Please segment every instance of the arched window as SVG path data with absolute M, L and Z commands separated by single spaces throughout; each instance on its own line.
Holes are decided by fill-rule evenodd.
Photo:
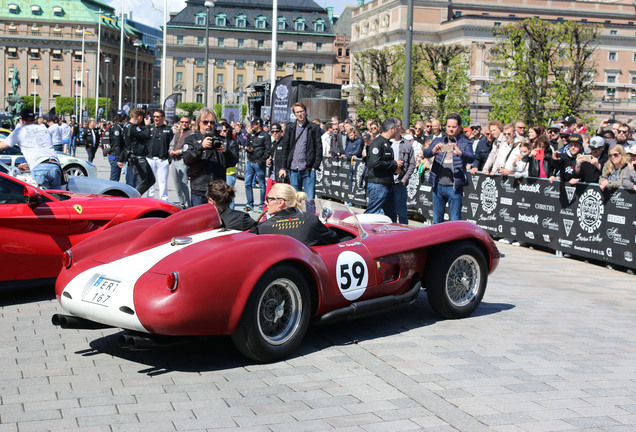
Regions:
M 325 28 L 325 24 L 323 19 L 322 18 L 315 20 L 313 23 L 313 30 L 316 32 L 324 32 Z
M 294 29 L 297 31 L 304 31 L 305 29 L 305 19 L 301 18 L 299 18 L 294 21 Z
M 283 17 L 278 17 L 277 24 L 277 29 L 280 30 L 285 30 L 286 28 L 286 19 Z
M 244 14 L 239 14 L 241 15 L 237 15 L 235 19 L 235 26 L 238 27 L 246 27 L 247 23 L 246 15 Z
M 255 27 L 258 29 L 265 29 L 266 27 L 266 18 L 262 15 L 260 15 L 256 18 L 255 23 Z
M 215 25 L 218 26 L 226 26 L 227 24 L 227 17 L 225 13 L 222 13 L 215 16 Z
M 198 25 L 204 26 L 206 23 L 206 14 L 204 13 L 198 13 L 195 17 L 195 24 Z

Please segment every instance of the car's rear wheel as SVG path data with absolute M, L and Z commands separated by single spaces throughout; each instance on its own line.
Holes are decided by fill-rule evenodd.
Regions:
M 483 253 L 479 247 L 469 242 L 460 242 L 449 245 L 446 250 L 439 250 L 439 254 L 434 257 L 427 276 L 426 284 L 429 301 L 434 311 L 446 318 L 463 318 L 471 315 L 479 305 L 484 295 L 487 283 L 487 264 Z
M 289 265 L 279 265 L 266 272 L 257 283 L 248 300 L 238 327 L 232 337 L 234 344 L 241 353 L 252 359 L 263 362 L 269 362 L 279 360 L 291 354 L 300 344 L 308 328 L 311 311 L 311 298 L 307 281 L 301 272 Z
M 69 175 L 67 176 L 81 176 L 86 177 L 88 174 L 84 168 L 79 165 L 78 165 L 72 164 L 74 165 L 69 165 L 64 167 L 64 171 Z

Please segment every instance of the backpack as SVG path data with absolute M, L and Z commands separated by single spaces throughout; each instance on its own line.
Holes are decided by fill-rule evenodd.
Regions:
M 101 136 L 101 139 L 100 144 L 102 148 L 104 153 L 109 154 L 110 154 L 112 146 L 111 141 L 110 133 L 112 128 L 112 126 L 108 126 L 104 131 Z

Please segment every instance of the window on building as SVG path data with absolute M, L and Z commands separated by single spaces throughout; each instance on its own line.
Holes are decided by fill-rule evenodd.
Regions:
M 257 17 L 255 21 L 255 27 L 258 29 L 265 29 L 266 27 L 266 18 L 263 16 L 261 15 Z
M 183 82 L 183 72 L 176 72 L 176 82 Z
M 300 51 L 303 49 L 303 42 L 298 42 L 295 44 L 297 45 L 296 48 L 299 52 Z
M 55 82 L 61 82 L 61 72 L 60 68 L 56 68 L 52 70 L 52 80 Z
M 606 89 L 606 97 L 610 99 L 614 99 L 616 95 L 616 88 L 610 87 Z
M 612 52 L 611 50 L 608 54 L 608 60 L 611 61 L 616 61 L 617 59 L 617 52 Z
M 195 20 L 195 24 L 197 25 L 204 26 L 206 23 L 206 16 L 204 13 L 200 13 L 196 15 Z
M 305 21 L 303 18 L 299 18 L 294 21 L 294 27 L 295 31 L 304 31 L 305 29 Z
M 633 62 L 636 62 L 636 53 L 633 53 Z
M 182 57 L 177 57 L 175 58 L 176 62 L 176 65 L 179 66 L 183 66 L 184 64 L 184 58 Z
M 258 40 L 257 43 L 257 48 L 260 49 L 264 49 L 264 41 L 262 40 Z
M 218 74 L 217 75 L 217 81 L 216 79 L 217 84 L 223 84 L 224 82 L 224 74 L 220 73 Z
M 607 83 L 612 84 L 616 83 L 616 75 L 607 75 Z
M 298 71 L 303 71 L 304 69 L 304 63 L 296 63 L 295 65 L 295 69 Z
M 217 40 L 217 46 L 220 47 L 224 47 L 224 37 L 218 37 Z
M 176 44 L 178 45 L 182 45 L 184 41 L 184 37 L 181 35 L 177 35 L 176 38 Z
M 201 83 L 204 82 L 204 74 L 202 73 L 197 73 L 196 76 L 196 81 L 197 83 Z
M 278 17 L 277 22 L 277 29 L 280 30 L 285 30 L 286 28 L 286 19 L 283 17 Z
M 244 69 L 245 67 L 245 60 L 237 60 L 236 63 L 238 69 Z
M 257 61 L 257 69 L 264 69 L 264 61 Z
M 316 43 L 316 51 L 322 51 L 322 43 Z
M 40 54 L 39 49 L 35 48 L 32 48 L 30 51 L 30 58 L 33 59 L 38 59 L 40 58 Z
M 226 26 L 227 19 L 225 14 L 220 14 L 215 16 L 215 22 L 216 26 Z
M 61 60 L 63 59 L 62 55 L 62 51 L 57 49 L 53 49 L 51 53 L 51 56 L 53 60 Z
M 74 54 L 74 59 L 77 61 L 81 61 L 82 59 L 82 52 L 80 51 L 75 51 Z
M 318 77 L 314 79 L 316 80 L 314 81 L 321 82 L 322 82 L 322 79 Z
M 284 63 L 280 62 L 277 62 L 277 70 L 283 70 L 284 68 Z
M 217 95 L 216 98 L 216 103 L 218 104 L 222 104 L 223 100 L 222 99 L 222 95 Z
M 8 48 L 7 49 L 8 58 L 18 58 L 17 48 L 10 48 L 12 47 Z
M 348 57 L 350 56 L 350 49 L 347 48 L 345 52 L 345 56 Z
M 325 28 L 325 24 L 323 19 L 319 19 L 313 22 L 313 30 L 316 32 L 323 32 Z
M 341 73 L 346 73 L 346 65 L 341 65 Z
M 631 79 L 631 83 L 634 85 L 636 85 L 636 76 L 632 76 Z
M 263 80 L 263 76 L 261 75 L 257 75 L 257 82 L 262 82 Z
M 282 50 L 284 45 L 283 42 L 284 41 L 278 41 L 277 46 L 278 49 L 281 50 Z
M 203 103 L 203 94 L 199 93 L 197 94 L 196 95 L 196 102 L 199 103 Z
M 205 63 L 204 58 L 196 58 L 196 65 L 200 67 L 204 67 L 205 65 Z
M 9 13 L 14 14 L 18 14 L 20 13 L 20 9 L 18 5 L 16 4 L 10 4 L 8 5 L 9 9 Z
M 342 48 L 339 48 L 338 51 L 338 57 L 341 57 L 342 55 Z
M 319 73 L 323 72 L 323 65 L 321 64 L 316 64 L 315 66 L 315 70 L 318 74 Z
M 237 44 L 238 48 L 244 48 L 245 44 L 245 43 L 244 39 L 238 39 Z
M 41 15 L 42 11 L 41 7 L 37 5 L 33 5 L 32 7 L 31 5 L 31 10 L 33 15 Z
M 204 37 L 202 36 L 198 36 L 197 39 L 197 45 L 202 46 L 204 46 L 205 42 Z
M 220 68 L 223 68 L 224 66 L 224 59 L 217 59 L 216 62 L 216 66 Z
M 617 30 L 610 30 L 610 35 L 617 35 Z
M 245 14 L 239 14 L 235 19 L 235 23 L 236 27 L 246 27 L 247 22 Z
M 54 6 L 53 8 L 53 12 L 54 16 L 59 17 L 65 16 L 64 15 L 64 11 L 62 7 L 58 6 Z
M 494 22 L 494 26 L 497 27 L 501 26 L 501 22 Z
M 238 74 L 237 77 L 237 85 L 243 85 L 244 83 L 244 75 L 242 74 Z

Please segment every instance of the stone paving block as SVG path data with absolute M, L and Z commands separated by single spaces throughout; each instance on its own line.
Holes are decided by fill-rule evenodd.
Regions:
M 344 427 L 357 426 L 364 428 L 368 425 L 372 424 L 381 423 L 382 419 L 371 413 L 363 413 L 365 414 L 350 415 L 326 418 L 325 419 L 326 422 L 331 425 L 335 428 L 339 430 Z
M 563 420 L 580 429 L 587 428 L 602 428 L 612 426 L 619 426 L 620 422 L 610 417 L 602 416 L 595 417 L 591 416 L 581 417 L 567 419 Z
M 487 415 L 483 415 L 477 416 L 477 419 L 484 423 L 485 425 L 490 426 L 513 425 L 522 423 L 526 423 L 533 420 L 530 416 L 524 414 L 516 413 L 501 413 L 503 414 Z
M 52 430 L 67 431 L 72 430 L 77 428 L 77 424 L 75 419 L 49 419 L 51 420 L 31 421 L 24 421 L 19 423 L 19 432 L 39 432 Z
M 100 411 L 99 415 L 93 415 L 77 417 L 77 422 L 81 428 L 88 427 L 104 425 L 127 424 L 135 424 L 139 423 L 137 416 L 133 414 L 119 414 L 105 415 Z
M 292 422 L 296 419 L 289 413 L 273 413 L 275 414 L 270 414 L 254 416 L 237 416 L 232 419 L 238 424 L 240 428 L 267 425 L 273 424 L 288 423 Z
M 188 419 L 177 419 L 173 421 L 176 431 L 194 431 L 213 430 L 227 428 L 237 428 L 237 423 L 232 418 L 226 417 L 220 417 L 212 419 L 208 417 L 202 419 L 198 418 Z
M 315 420 L 313 421 L 308 421 L 300 423 L 295 422 L 293 423 L 270 424 L 266 430 L 269 432 L 302 432 L 321 431 L 334 430 L 329 424 L 324 421 L 320 420 Z M 243 432 L 244 428 L 241 428 L 241 432 Z M 341 429 L 340 432 L 344 432 Z
M 260 415 L 280 413 L 292 413 L 309 409 L 309 407 L 305 403 L 298 401 L 299 402 L 286 403 L 281 401 L 277 403 L 271 403 L 262 405 L 254 404 L 250 406 L 251 410 L 258 416 Z
M 421 426 L 410 420 L 397 420 L 395 421 L 386 421 L 381 423 L 369 424 L 364 426 L 365 429 L 370 432 L 384 432 L 404 431 L 411 430 L 419 430 Z
M 17 423 L 28 422 L 43 421 L 54 420 L 62 418 L 61 412 L 57 409 L 40 409 L 42 410 L 21 411 L 23 412 L 15 411 L 2 414 L 2 423 Z

